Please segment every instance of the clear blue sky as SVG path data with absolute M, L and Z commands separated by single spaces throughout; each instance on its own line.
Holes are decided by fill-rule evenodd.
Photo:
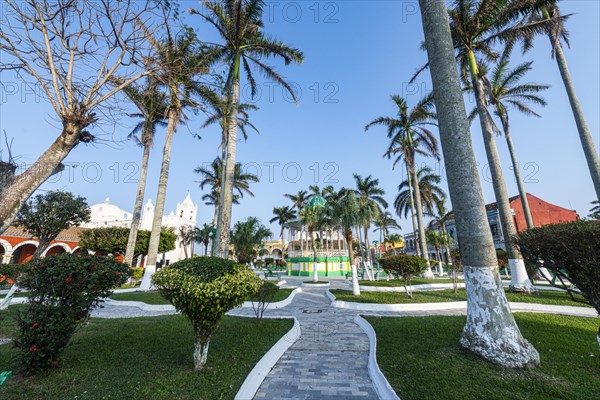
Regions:
M 289 204 L 282 194 L 296 192 L 312 184 L 342 186 L 352 186 L 352 173 L 377 176 L 386 192 L 386 198 L 392 203 L 403 175 L 401 169 L 392 170 L 390 161 L 382 158 L 387 142 L 383 129 L 363 130 L 365 124 L 375 117 L 395 112 L 388 97 L 394 93 L 406 96 L 412 106 L 432 86 L 425 74 L 415 88 L 406 85 L 416 68 L 425 62 L 426 55 L 418 49 L 423 36 L 416 1 L 280 1 L 268 3 L 265 29 L 273 36 L 304 50 L 305 64 L 284 68 L 278 65 L 280 71 L 302 91 L 298 106 L 285 98 L 281 87 L 275 87 L 261 78 L 261 96 L 253 101 L 261 108 L 252 115 L 252 121 L 260 130 L 260 135 L 252 134 L 247 142 L 238 144 L 238 160 L 261 174 L 261 182 L 253 186 L 256 197 L 246 197 L 239 206 L 234 206 L 234 221 L 256 215 L 267 225 L 274 207 Z M 587 215 L 594 192 L 573 119 L 556 64 L 550 57 L 550 45 L 546 38 L 538 37 L 534 50 L 523 59 L 536 61 L 528 80 L 552 85 L 545 95 L 549 105 L 540 111 L 541 119 L 512 115 L 512 133 L 529 192 L 558 205 L 577 210 L 581 216 Z M 127 211 L 132 211 L 137 181 L 134 166 L 139 164 L 142 151 L 126 138 L 134 122 L 121 114 L 117 124 L 91 129 L 103 139 L 95 145 L 79 145 L 67 159 L 67 164 L 79 166 L 66 170 L 55 182 L 43 184 L 42 189 L 64 189 L 86 197 L 91 205 L 107 198 Z M 597 146 L 600 142 L 599 104 L 600 82 L 599 3 L 595 1 L 562 1 L 563 14 L 574 13 L 567 25 L 571 35 L 571 48 L 566 53 L 575 86 Z M 59 125 L 46 101 L 20 91 L 14 95 L 5 89 L 1 92 L 0 127 L 14 140 L 13 151 L 22 163 L 31 163 L 46 149 L 59 132 Z M 166 212 L 173 210 L 189 191 L 194 201 L 200 203 L 201 192 L 195 182 L 194 166 L 211 161 L 216 156 L 220 133 L 216 127 L 199 132 L 203 117 L 199 115 L 178 131 L 174 142 Z M 146 197 L 154 199 L 164 136 L 161 132 L 153 151 Z M 517 194 L 504 139 L 497 138 L 510 196 Z M 215 40 L 214 31 L 197 17 L 186 17 L 186 22 L 198 28 L 199 36 L 208 41 Z M 472 130 L 476 155 L 484 176 L 485 154 L 479 129 L 476 123 Z M 198 223 L 211 221 L 213 208 L 200 204 Z M 483 186 L 486 202 L 494 201 L 492 185 L 484 180 Z M 5 72 L 2 77 L 3 84 L 19 82 Z M 407 220 L 400 220 L 404 233 L 412 229 Z M 182 10 L 199 4 L 183 1 Z M 274 236 L 279 235 L 279 227 L 272 225 Z M 202 140 L 194 139 L 191 133 L 200 133 Z

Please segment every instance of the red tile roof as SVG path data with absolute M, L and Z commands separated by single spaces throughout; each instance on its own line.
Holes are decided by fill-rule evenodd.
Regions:
M 80 239 L 81 233 L 88 228 L 72 227 L 62 231 L 55 240 L 57 241 L 78 242 Z M 32 235 L 26 232 L 23 228 L 14 226 L 10 226 L 1 236 L 11 237 L 28 238 L 32 238 Z

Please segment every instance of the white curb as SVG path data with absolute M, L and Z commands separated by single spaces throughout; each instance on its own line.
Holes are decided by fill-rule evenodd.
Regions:
M 246 400 L 253 399 L 262 383 L 268 374 L 286 351 L 297 341 L 301 334 L 300 324 L 295 317 L 289 317 L 274 316 L 270 317 L 263 317 L 273 319 L 294 318 L 294 324 L 291 330 L 286 333 L 258 362 L 247 376 L 237 393 L 234 399 L 239 400 Z
M 429 291 L 438 290 L 453 289 L 453 283 L 440 283 L 438 284 L 429 284 L 411 285 L 411 291 Z M 361 285 L 360 288 L 361 291 L 370 292 L 405 292 L 404 286 L 397 286 L 393 287 L 385 286 L 365 286 Z M 462 283 L 458 283 L 458 288 L 464 288 L 466 284 Z
M 373 386 L 380 400 L 398 400 L 400 399 L 391 386 L 381 371 L 377 363 L 376 350 L 376 333 L 370 324 L 363 318 L 359 315 L 355 315 L 354 322 L 367 334 L 369 341 L 369 347 L 368 368 L 369 374 L 373 384 Z
M 311 287 L 330 287 L 331 285 L 331 283 L 330 282 L 324 283 L 307 283 L 303 282 L 302 285 L 302 286 Z
M 154 312 L 159 311 L 177 311 L 173 305 L 169 304 L 155 305 L 137 301 L 123 301 L 113 300 L 109 298 L 105 298 L 105 303 L 112 306 L 133 307 L 138 308 L 144 311 Z
M 303 291 L 302 290 L 299 286 L 298 288 L 294 289 L 287 298 L 278 302 L 270 303 L 268 303 L 268 307 L 266 308 L 273 309 L 277 309 L 285 307 L 289 305 L 292 301 L 296 294 L 297 294 Z M 242 304 L 241 308 L 252 308 L 253 306 L 253 302 L 249 301 L 247 301 Z

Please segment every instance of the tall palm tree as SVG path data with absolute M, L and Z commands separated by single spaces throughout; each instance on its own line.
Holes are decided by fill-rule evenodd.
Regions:
M 296 212 L 288 206 L 284 206 L 282 207 L 274 207 L 273 210 L 274 217 L 270 221 L 270 223 L 276 222 L 281 225 L 281 233 L 282 255 L 283 260 L 283 255 L 285 251 L 285 239 L 284 241 L 285 224 L 290 221 L 296 218 Z
M 455 59 L 445 0 L 419 0 L 426 46 L 430 67 L 434 95 L 450 195 L 453 206 L 467 290 L 467 319 L 460 341 L 461 345 L 489 360 L 508 367 L 518 367 L 539 363 L 539 355 L 533 346 L 523 338 L 508 305 L 499 275 L 493 239 L 489 227 L 469 129 L 469 125 L 459 78 L 456 70 Z
M 208 245 L 211 240 L 214 233 L 213 226 L 204 223 L 201 229 L 197 227 L 194 230 L 194 240 L 198 243 L 205 245 L 204 256 L 208 256 Z
M 267 228 L 255 217 L 250 217 L 245 221 L 238 221 L 234 226 L 232 233 L 232 240 L 239 263 L 249 264 L 258 253 L 257 249 L 262 245 L 263 241 L 272 236 L 272 232 Z
M 310 198 L 310 196 L 307 191 L 303 190 L 302 190 L 295 194 L 285 194 L 284 196 L 292 201 L 292 209 L 300 210 L 304 205 Z
M 379 232 L 380 238 L 379 242 L 383 245 L 385 239 L 388 235 L 390 229 L 401 229 L 397 221 L 393 217 L 389 210 L 381 213 L 376 219 L 375 217 L 374 225 L 376 228 L 373 232 Z
M 210 189 L 210 193 L 202 198 L 215 206 L 213 221 L 213 226 L 216 226 L 219 208 L 220 192 L 222 185 L 223 170 L 222 165 L 222 159 L 218 157 L 208 166 L 200 166 L 194 169 L 194 173 L 202 175 L 202 179 L 198 182 L 201 189 L 208 185 Z M 242 164 L 238 162 L 235 167 L 234 174 L 234 189 L 236 193 L 232 202 L 234 204 L 238 204 L 239 200 L 246 194 L 254 197 L 253 193 L 250 189 L 250 184 L 258 182 L 259 177 L 249 172 L 244 172 Z
M 443 243 L 445 249 L 447 260 L 448 265 L 452 265 L 452 260 L 450 251 L 449 246 L 452 241 L 452 237 L 448 233 L 446 227 L 446 222 L 449 218 L 449 214 L 446 209 L 445 204 L 445 198 L 441 198 L 436 201 L 435 204 L 434 212 L 429 215 L 432 219 L 429 224 L 429 229 L 431 229 L 438 225 L 442 234 L 446 236 L 447 240 Z
M 228 70 L 226 83 L 227 95 L 231 98 L 231 103 L 225 161 L 225 174 L 221 191 L 217 232 L 219 246 L 218 251 L 221 257 L 228 257 L 229 243 L 237 136 L 240 83 L 242 68 L 250 85 L 252 95 L 256 95 L 256 81 L 252 72 L 253 67 L 280 84 L 296 99 L 291 86 L 271 67 L 263 62 L 270 57 L 282 59 L 286 65 L 303 62 L 302 52 L 279 41 L 267 37 L 263 32 L 264 26 L 262 19 L 264 0 L 223 0 L 221 1 L 204 1 L 203 5 L 207 12 L 200 15 L 210 24 L 214 26 L 224 42 L 214 48 L 211 56 L 213 64 L 226 63 Z
M 423 212 L 428 215 L 432 214 L 438 201 L 445 200 L 446 196 L 445 192 L 439 185 L 441 182 L 441 177 L 433 172 L 431 168 L 427 166 L 422 166 L 417 172 L 417 174 L 422 201 Z M 411 186 L 410 184 L 411 180 L 407 178 L 399 184 L 398 189 L 399 192 L 394 202 L 395 209 L 398 216 L 406 218 L 410 210 L 410 200 Z
M 542 3 L 531 15 L 531 19 L 525 23 L 535 23 L 541 21 L 550 22 L 550 24 L 546 24 L 545 34 L 549 37 L 553 50 L 552 55 L 556 60 L 569 100 L 591 176 L 598 199 L 600 201 L 600 160 L 597 149 L 575 90 L 574 84 L 571 77 L 561 41 L 569 46 L 569 35 L 564 25 L 566 17 L 562 16 L 556 0 Z M 526 37 L 524 48 L 527 49 L 532 48 L 533 34 L 537 33 L 537 31 Z
M 222 92 L 220 93 L 214 93 L 207 102 L 207 106 L 211 111 L 205 121 L 200 128 L 205 128 L 218 123 L 222 133 L 221 142 L 221 159 L 226 159 L 227 142 L 231 111 L 231 97 Z M 259 108 L 253 104 L 241 103 L 237 107 L 238 115 L 237 127 L 246 141 L 248 137 L 247 127 L 258 133 L 258 129 L 250 122 L 249 111 L 255 111 Z
M 180 242 L 180 246 L 184 249 L 184 256 L 186 260 L 193 255 L 193 244 L 195 240 L 195 232 L 194 228 L 188 225 L 184 225 L 179 228 L 178 234 Z
M 447 234 L 443 232 L 438 230 L 428 229 L 426 234 L 428 241 L 435 249 L 438 260 L 438 275 L 441 276 L 444 274 L 442 262 L 442 247 L 446 246 L 447 247 L 450 242 L 450 238 Z
M 312 202 L 307 204 L 300 210 L 299 215 L 302 220 L 304 225 L 306 225 L 310 237 L 313 254 L 313 281 L 318 283 L 318 257 L 316 243 L 315 232 L 322 227 L 324 222 L 323 217 L 324 206 Z
M 531 292 L 534 288 L 527 274 L 522 256 L 512 241 L 517 232 L 513 219 L 494 134 L 492 118 L 487 110 L 488 103 L 484 92 L 488 81 L 482 68 L 486 62 L 495 62 L 501 57 L 492 47 L 495 43 L 511 41 L 520 36 L 524 37 L 534 32 L 542 33 L 549 23 L 542 22 L 526 24 L 519 23 L 524 15 L 529 14 L 541 0 L 522 0 L 518 1 L 502 0 L 455 0 L 454 7 L 449 10 L 450 26 L 458 60 L 466 86 L 472 87 L 475 97 L 481 129 L 498 209 L 499 218 L 503 227 L 504 240 L 511 266 L 511 290 Z
M 333 220 L 341 227 L 345 241 L 352 273 L 353 289 L 353 295 L 360 295 L 360 291 L 358 281 L 353 246 L 354 241 L 352 228 L 358 224 L 358 218 L 359 214 L 357 198 L 354 192 L 355 191 L 342 189 L 333 202 L 332 211 Z
M 199 82 L 199 76 L 206 74 L 208 70 L 207 65 L 208 61 L 201 49 L 200 43 L 192 30 L 184 29 L 176 35 L 172 33 L 170 27 L 165 25 L 165 38 L 155 39 L 149 31 L 148 39 L 153 51 L 153 57 L 148 60 L 148 67 L 155 70 L 153 77 L 164 87 L 168 102 L 167 111 L 168 120 L 155 207 L 152 228 L 149 242 L 148 257 L 140 289 L 147 290 L 151 287 L 151 276 L 155 272 L 159 245 L 160 232 L 162 224 L 170 164 L 172 141 L 179 124 L 186 119 L 186 108 L 199 108 L 198 97 L 205 97 L 206 87 Z
M 388 235 L 385 239 L 386 243 L 390 243 L 391 244 L 393 249 L 393 253 L 396 254 L 396 249 L 395 245 L 398 244 L 403 243 L 403 239 L 401 235 L 396 233 Z
M 509 68 L 508 61 L 502 60 L 495 67 L 491 74 L 489 83 L 486 87 L 489 99 L 495 115 L 500 121 L 511 159 L 514 173 L 528 229 L 535 227 L 528 201 L 524 184 L 520 172 L 519 166 L 510 131 L 509 115 L 508 110 L 513 108 L 527 115 L 541 117 L 531 109 L 530 104 L 545 106 L 547 102 L 537 94 L 550 86 L 531 83 L 521 83 L 522 78 L 531 70 L 532 62 L 522 63 L 513 69 Z M 469 116 L 471 120 L 477 115 L 477 108 L 474 108 Z M 494 124 L 493 128 L 497 130 Z
M 356 195 L 359 199 L 359 212 L 361 215 L 361 224 L 363 228 L 367 254 L 365 259 L 372 266 L 371 254 L 370 254 L 368 233 L 372 221 L 382 212 L 381 207 L 385 208 L 389 207 L 387 202 L 382 196 L 386 193 L 383 189 L 379 187 L 379 180 L 374 178 L 370 175 L 364 178 L 355 173 L 353 176 L 355 181 L 356 189 L 354 190 Z
M 384 156 L 390 157 L 394 154 L 397 158 L 394 165 L 403 159 L 409 179 L 409 190 L 412 185 L 410 201 L 412 213 L 416 214 L 417 224 L 415 231 L 418 235 L 418 239 L 420 246 L 420 253 L 424 259 L 428 261 L 428 255 L 423 215 L 422 201 L 418 179 L 415 157 L 418 154 L 426 156 L 432 156 L 439 159 L 437 140 L 428 127 L 433 126 L 435 117 L 431 111 L 433 104 L 431 95 L 425 97 L 412 109 L 408 110 L 408 105 L 405 99 L 393 94 L 392 99 L 397 109 L 397 115 L 393 117 L 381 117 L 377 118 L 365 126 L 366 131 L 372 126 L 379 125 L 386 127 L 388 136 L 391 140 L 388 149 Z M 414 201 L 412 195 L 412 190 L 414 190 Z
M 148 162 L 150 153 L 158 127 L 166 127 L 167 101 L 166 95 L 159 87 L 159 82 L 151 78 L 147 78 L 144 86 L 134 84 L 127 86 L 123 90 L 124 94 L 128 97 L 140 112 L 128 114 L 131 117 L 143 119 L 134 128 L 127 138 L 134 139 L 143 149 L 142 160 L 139 179 L 133 213 L 131 227 L 128 240 L 124 262 L 130 266 L 133 262 L 136 240 L 141 218 L 145 189 L 147 178 Z

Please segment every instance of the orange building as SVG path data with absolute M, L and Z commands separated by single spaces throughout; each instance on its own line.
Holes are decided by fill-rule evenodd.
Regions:
M 10 226 L 0 237 L 0 263 L 10 263 L 23 264 L 30 260 L 35 252 L 39 244 L 38 240 L 32 237 L 21 228 Z M 85 228 L 73 227 L 66 230 L 62 231 L 43 254 L 45 256 L 65 253 L 78 254 L 81 250 L 78 245 L 80 234 Z

